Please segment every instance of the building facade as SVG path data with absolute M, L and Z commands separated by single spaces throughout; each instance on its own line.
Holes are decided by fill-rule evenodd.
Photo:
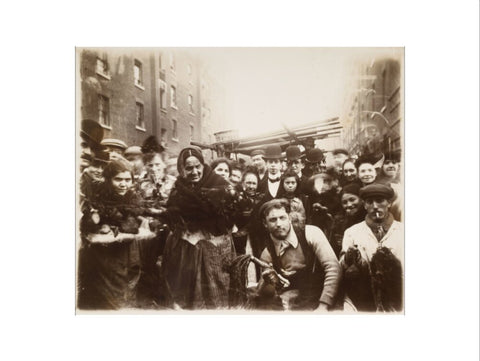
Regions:
M 166 148 L 168 156 L 175 156 L 192 141 L 203 143 L 209 143 L 214 132 L 223 127 L 225 123 L 221 83 L 211 75 L 202 59 L 184 49 L 167 48 L 161 49 L 138 49 L 87 48 L 78 50 L 80 93 L 80 115 L 82 119 L 88 118 L 98 121 L 104 129 L 104 138 L 114 138 L 122 140 L 129 145 L 141 145 L 148 136 L 155 135 Z
M 342 121 L 344 128 L 342 136 L 344 146 L 353 154 L 359 155 L 367 153 L 388 152 L 401 152 L 402 144 L 403 121 L 402 88 L 402 64 L 400 59 L 387 59 L 378 60 L 372 59 L 369 63 L 360 65 L 354 70 L 352 89 L 347 99 L 346 110 Z

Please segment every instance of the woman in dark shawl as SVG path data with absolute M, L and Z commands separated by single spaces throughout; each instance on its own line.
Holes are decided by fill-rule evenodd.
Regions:
M 171 301 L 170 306 L 176 306 L 186 309 L 200 309 L 225 308 L 229 306 L 229 297 L 230 277 L 227 267 L 235 255 L 231 233 L 233 208 L 232 196 L 228 191 L 228 182 L 220 176 L 211 171 L 210 167 L 205 163 L 200 149 L 195 147 L 189 147 L 182 150 L 179 155 L 177 164 L 179 175 L 167 203 L 167 212 L 172 232 L 168 238 L 165 247 L 162 267 L 165 280 L 165 286 Z
M 79 253 L 79 275 L 78 308 L 83 309 L 115 309 L 136 307 L 136 290 L 140 274 L 140 266 L 139 243 L 155 237 L 155 233 L 151 232 L 147 221 L 140 216 L 145 211 L 139 204 L 136 194 L 132 191 L 133 171 L 131 164 L 122 158 L 110 162 L 105 168 L 103 172 L 105 180 L 102 191 L 86 207 L 80 224 L 82 244 Z

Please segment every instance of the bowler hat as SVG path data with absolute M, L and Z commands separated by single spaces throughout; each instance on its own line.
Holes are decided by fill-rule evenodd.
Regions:
M 110 159 L 109 153 L 105 151 L 96 151 L 93 158 L 93 162 L 96 163 L 106 164 L 109 163 Z
M 299 159 L 303 156 L 299 147 L 295 145 L 292 145 L 286 148 L 286 157 L 288 161 L 294 161 Z
M 265 152 L 264 159 L 283 159 L 281 147 L 278 145 L 269 145 L 268 147 L 267 145 Z
M 308 151 L 306 155 L 306 161 L 310 163 L 316 163 L 320 162 L 324 160 L 324 156 L 322 151 L 321 150 L 317 148 L 313 148 Z
M 81 125 L 81 129 L 80 134 L 83 140 L 87 142 L 92 142 L 96 145 L 99 145 L 102 140 L 104 135 L 104 131 L 101 125 L 97 122 L 93 120 L 89 119 L 83 119 Z
M 391 200 L 394 196 L 395 195 L 394 190 L 390 187 L 386 185 L 377 183 L 374 183 L 361 188 L 359 192 L 360 198 L 365 199 L 363 200 L 373 197 L 381 197 L 386 199 L 387 200 Z
M 345 156 L 349 156 L 349 152 L 345 149 L 341 148 L 336 148 L 338 149 L 334 149 L 332 152 L 333 155 L 342 154 L 347 155 Z

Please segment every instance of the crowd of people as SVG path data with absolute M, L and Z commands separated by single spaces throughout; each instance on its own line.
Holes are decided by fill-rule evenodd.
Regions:
M 343 149 L 332 150 L 332 162 L 327 162 L 323 151 L 313 146 L 306 148 L 293 143 L 282 152 L 280 145 L 271 145 L 252 151 L 249 159 L 237 161 L 221 157 L 207 163 L 201 149 L 194 146 L 185 147 L 175 158 L 168 158 L 164 148 L 154 136 L 148 137 L 141 146 L 129 146 L 119 139 L 103 139 L 103 129 L 96 121 L 84 120 L 81 126 L 82 149 L 80 187 L 80 242 L 78 256 L 77 307 L 84 310 L 119 309 L 199 310 L 204 309 L 305 310 L 357 312 L 403 311 L 404 246 L 402 219 L 402 191 L 399 153 L 386 152 L 356 156 Z

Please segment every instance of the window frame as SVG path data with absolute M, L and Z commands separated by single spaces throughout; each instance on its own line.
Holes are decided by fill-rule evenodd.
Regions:
M 136 120 L 135 125 L 136 129 L 144 131 L 146 131 L 145 118 L 144 104 L 141 102 L 137 100 L 135 103 L 136 115 Z M 139 123 L 139 113 L 141 116 L 141 123 Z M 140 114 L 139 111 L 138 111 L 140 108 Z
M 103 94 L 97 94 L 97 107 L 98 123 L 103 127 L 108 129 L 112 129 L 111 127 L 110 106 L 110 101 L 109 97 L 108 97 Z M 101 118 L 100 114 L 106 114 L 106 117 L 102 117 Z M 106 104 L 106 112 L 103 108 L 105 106 L 101 104 Z M 101 119 L 105 119 L 105 118 L 108 120 L 105 122 Z

